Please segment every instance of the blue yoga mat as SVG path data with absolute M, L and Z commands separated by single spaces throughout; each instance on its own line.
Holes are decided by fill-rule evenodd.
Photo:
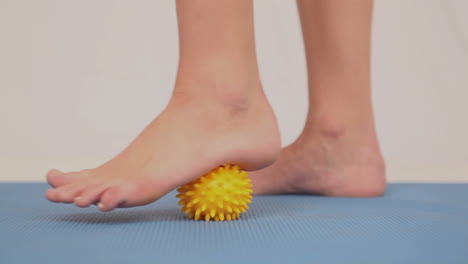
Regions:
M 251 208 L 240 220 L 220 222 L 207 222 L 188 220 L 178 208 L 174 192 L 155 203 L 144 207 L 117 210 L 109 213 L 101 213 L 94 207 L 83 209 L 70 205 L 54 204 L 45 200 L 44 193 L 48 186 L 42 183 L 1 183 L 0 188 L 0 264 L 19 263 L 139 263 L 188 263 L 199 264 L 217 263 L 221 264 L 240 263 L 358 263 L 438 263 L 468 263 L 468 184 L 390 184 L 385 196 L 378 198 L 339 198 L 299 195 L 260 196 L 254 198 Z

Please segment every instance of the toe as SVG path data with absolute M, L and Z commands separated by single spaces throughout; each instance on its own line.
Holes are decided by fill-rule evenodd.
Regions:
M 101 195 L 107 189 L 107 185 L 101 184 L 85 189 L 80 195 L 74 199 L 74 203 L 79 207 L 87 207 L 98 202 Z
M 107 189 L 102 195 L 98 204 L 99 209 L 104 212 L 107 212 L 112 210 L 116 208 L 119 204 L 123 202 L 124 196 L 124 189 L 120 186 L 115 186 Z
M 55 189 L 48 189 L 46 192 L 46 197 L 49 201 L 58 203 L 59 201 L 57 194 L 57 190 Z
M 85 187 L 81 184 L 70 184 L 58 188 L 56 189 L 52 189 L 47 191 L 46 195 L 48 199 L 54 202 L 68 203 L 72 203 L 76 197 L 80 195 L 84 188 Z
M 59 170 L 55 169 L 52 169 L 48 171 L 46 175 L 47 181 L 51 186 L 56 187 L 63 185 L 64 185 L 63 180 L 63 176 L 65 173 Z
M 146 205 L 158 199 L 172 189 L 166 185 L 160 184 L 156 184 L 153 182 L 137 182 L 129 181 L 122 184 L 117 185 L 109 188 L 103 193 L 98 204 L 98 206 L 102 212 L 110 211 L 116 208 L 123 208 Z
M 88 169 L 75 172 L 65 173 L 56 169 L 51 169 L 47 174 L 47 181 L 51 186 L 55 187 L 59 187 L 70 184 L 74 182 L 78 179 L 80 179 L 91 174 L 91 170 Z

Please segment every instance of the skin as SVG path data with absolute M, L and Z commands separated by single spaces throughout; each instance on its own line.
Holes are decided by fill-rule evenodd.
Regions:
M 96 168 L 65 173 L 55 169 L 48 172 L 47 179 L 52 188 L 45 195 L 52 202 L 73 203 L 82 208 L 96 203 L 102 212 L 118 208 L 144 205 L 155 201 L 178 186 L 191 181 L 220 164 L 234 163 L 251 172 L 255 194 L 262 194 L 298 192 L 342 196 L 380 196 L 385 190 L 384 164 L 376 137 L 371 104 L 369 58 L 372 2 L 367 0 L 335 0 L 298 1 L 307 56 L 310 108 L 304 131 L 295 143 L 281 150 L 280 138 L 276 119 L 262 89 L 258 71 L 253 28 L 253 4 L 251 0 L 177 0 L 180 48 L 179 65 L 173 95 L 166 109 L 157 117 L 116 157 Z
M 337 196 L 379 196 L 385 192 L 385 166 L 376 135 L 371 98 L 370 73 L 370 48 L 372 0 L 297 0 L 301 20 L 307 63 L 309 99 L 309 109 L 307 119 L 302 133 L 294 143 L 283 149 L 277 163 L 264 170 L 251 174 L 256 194 L 287 193 L 308 193 Z

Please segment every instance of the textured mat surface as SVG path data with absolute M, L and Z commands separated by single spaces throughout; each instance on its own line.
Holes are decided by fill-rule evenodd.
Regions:
M 0 263 L 140 263 L 348 263 L 468 263 L 468 184 L 395 184 L 389 186 L 386 196 L 372 199 L 356 198 L 335 198 L 299 195 L 255 197 L 250 210 L 239 220 L 227 222 L 199 222 L 187 220 L 178 209 L 175 194 L 171 193 L 158 202 L 148 206 L 130 209 L 122 209 L 109 213 L 100 213 L 95 207 L 83 209 L 68 205 L 48 203 L 43 197 L 48 185 L 37 183 L 2 183 L 0 187 Z

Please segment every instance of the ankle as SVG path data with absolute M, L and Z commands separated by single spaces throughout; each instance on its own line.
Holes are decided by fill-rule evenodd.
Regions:
M 384 161 L 376 133 L 372 122 L 359 125 L 354 124 L 350 124 L 339 119 L 333 119 L 320 122 L 315 121 L 308 123 L 298 140 L 303 152 L 309 153 L 308 156 L 318 155 L 318 158 L 323 157 L 322 163 L 326 164 L 330 162 L 340 164 L 353 164 L 354 167 L 357 164 L 367 164 L 376 168 L 380 168 L 384 166 Z
M 217 135 L 210 140 L 220 140 L 214 141 L 213 148 L 209 153 L 223 161 L 230 160 L 248 170 L 256 170 L 264 168 L 272 163 L 278 157 L 280 149 L 280 137 L 275 116 L 263 92 L 259 81 L 233 80 L 232 82 L 220 81 L 206 78 L 188 78 L 192 76 L 179 76 L 170 102 L 167 108 L 168 113 L 176 113 L 178 118 L 181 119 L 180 113 L 182 113 L 182 118 L 188 122 L 194 122 L 193 127 L 201 130 L 200 134 Z M 241 156 L 233 160 L 231 156 Z M 244 152 L 241 155 L 231 153 Z
M 303 133 L 306 137 L 317 137 L 329 141 L 334 141 L 348 139 L 355 141 L 367 140 L 372 139 L 377 141 L 375 127 L 373 117 L 371 111 L 365 111 L 371 114 L 363 114 L 356 111 L 354 113 L 347 111 L 341 111 L 341 113 L 331 111 L 327 111 L 327 114 L 320 114 L 320 111 L 316 111 L 314 114 L 309 113 Z
M 245 111 L 252 106 L 254 100 L 262 91 L 261 83 L 257 75 L 233 78 L 233 76 L 220 78 L 220 76 L 209 77 L 193 74 L 179 74 L 173 94 L 172 101 L 178 101 L 184 104 L 208 104 L 214 107 L 224 108 L 236 113 Z

